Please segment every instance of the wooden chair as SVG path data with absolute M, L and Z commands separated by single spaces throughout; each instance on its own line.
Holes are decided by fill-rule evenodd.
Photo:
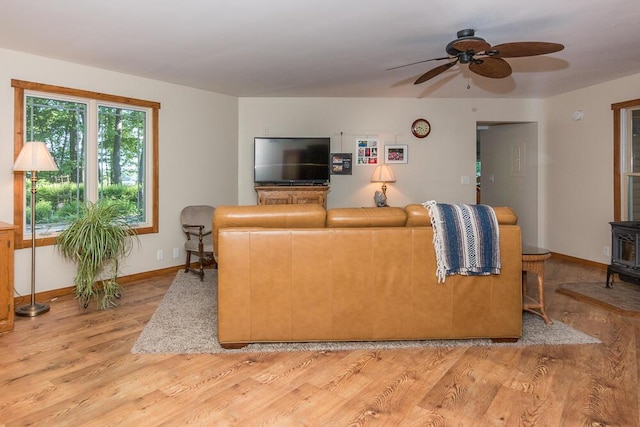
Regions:
M 180 217 L 182 228 L 186 236 L 184 248 L 186 253 L 185 272 L 192 272 L 199 275 L 201 282 L 204 277 L 204 267 L 212 265 L 216 268 L 213 252 L 212 225 L 214 207 L 206 205 L 194 205 L 185 207 L 181 212 Z M 191 256 L 194 255 L 198 257 L 198 268 L 191 268 Z

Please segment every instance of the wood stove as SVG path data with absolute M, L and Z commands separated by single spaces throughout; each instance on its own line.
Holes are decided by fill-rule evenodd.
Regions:
M 634 283 L 640 283 L 640 221 L 622 221 L 618 222 L 611 222 L 612 243 L 611 262 L 607 269 L 607 276 L 606 287 L 610 287 L 613 283 L 612 277 L 613 273 L 618 273 L 621 280 Z

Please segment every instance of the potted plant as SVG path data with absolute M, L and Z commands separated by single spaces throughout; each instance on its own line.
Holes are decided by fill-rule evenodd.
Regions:
M 64 258 L 77 264 L 77 273 L 74 280 L 76 297 L 86 309 L 91 299 L 95 298 L 99 309 L 103 310 L 117 305 L 117 300 L 121 294 L 121 287 L 117 281 L 119 260 L 130 254 L 133 244 L 133 239 L 138 237 L 132 227 L 126 222 L 117 202 L 109 201 L 100 201 L 96 203 L 86 202 L 81 212 L 57 238 L 57 246 L 58 250 Z M 96 281 L 104 277 L 99 285 Z

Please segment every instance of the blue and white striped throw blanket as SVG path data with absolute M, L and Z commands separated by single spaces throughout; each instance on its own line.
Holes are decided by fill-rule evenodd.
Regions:
M 445 281 L 446 276 L 455 274 L 466 275 L 482 275 L 499 274 L 501 266 L 499 244 L 499 230 L 498 223 L 494 210 L 488 205 L 442 204 L 432 201 L 422 203 L 429 211 L 434 234 L 433 241 L 436 255 L 438 283 Z

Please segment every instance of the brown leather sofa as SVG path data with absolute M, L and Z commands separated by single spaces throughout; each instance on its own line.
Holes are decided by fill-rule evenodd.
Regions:
M 515 213 L 509 208 L 495 208 L 500 227 L 501 274 L 488 276 L 447 276 L 445 283 L 437 283 L 433 233 L 428 212 L 422 205 L 415 204 L 404 207 L 325 209 L 318 205 L 221 206 L 215 209 L 213 224 L 214 250 L 218 265 L 218 339 L 223 347 L 236 348 L 255 342 L 353 341 L 487 338 L 499 340 L 517 340 L 522 332 L 521 236 Z

